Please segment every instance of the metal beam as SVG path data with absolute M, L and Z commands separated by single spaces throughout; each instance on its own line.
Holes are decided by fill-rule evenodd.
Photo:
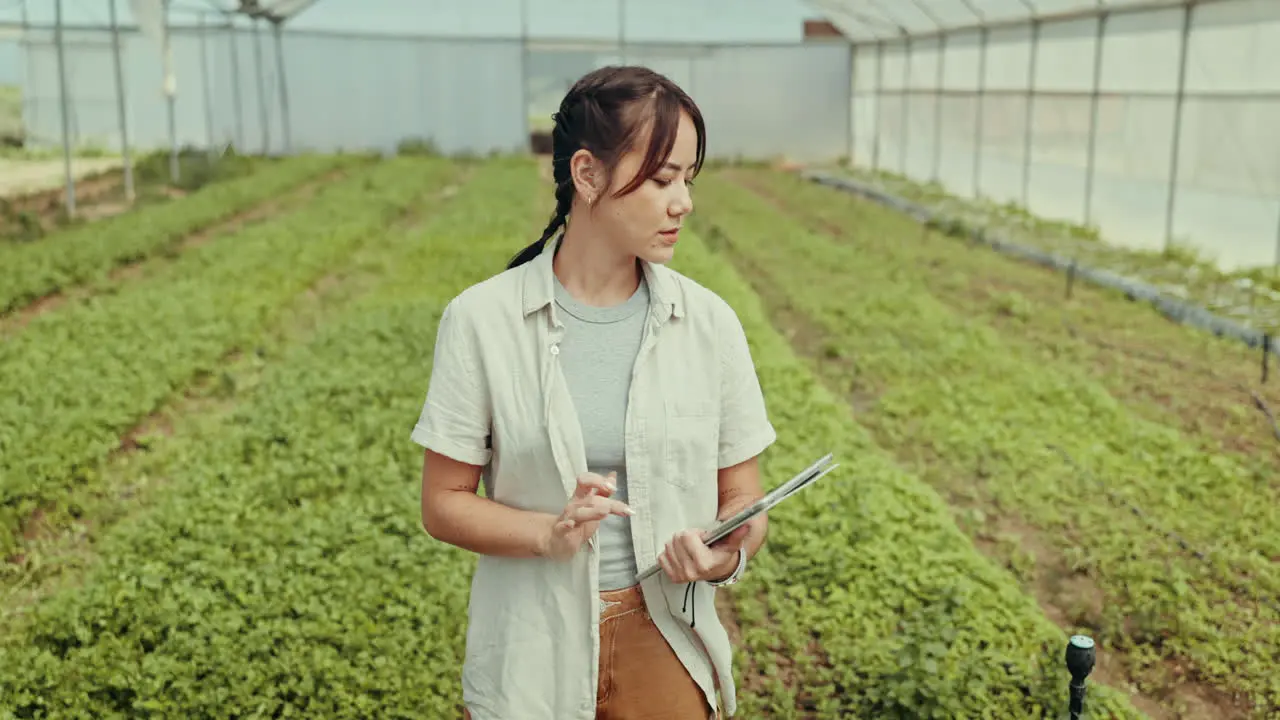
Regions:
M 1016 18 L 993 20 L 982 19 L 976 22 L 946 26 L 941 29 L 918 32 L 903 31 L 915 38 L 928 39 L 944 34 L 963 32 L 976 32 L 985 29 L 1020 28 L 1037 21 L 1043 24 L 1091 19 L 1107 14 L 1114 16 L 1135 14 L 1239 1 L 1235 0 L 1149 0 L 1145 2 L 1121 5 L 1098 4 L 1061 12 L 1044 12 L 1031 0 L 1019 0 L 1027 10 L 1027 14 Z M 844 2 L 835 2 L 843 11 L 848 12 L 864 2 L 870 2 L 874 4 L 877 0 L 844 0 Z M 805 0 L 806 4 L 820 10 L 827 8 L 827 3 Z M 963 0 L 971 12 L 975 9 L 968 0 Z

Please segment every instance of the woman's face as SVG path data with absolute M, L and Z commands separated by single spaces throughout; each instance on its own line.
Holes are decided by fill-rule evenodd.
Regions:
M 648 140 L 647 133 L 637 140 L 636 149 L 622 157 L 613 175 L 613 186 L 599 196 L 592 213 L 594 225 L 598 224 L 623 253 L 634 255 L 646 261 L 663 264 L 672 260 L 683 220 L 692 210 L 691 185 L 697 154 L 697 138 L 695 126 L 687 114 L 682 113 L 675 141 L 670 155 L 656 173 L 633 191 L 621 197 L 614 197 L 613 193 L 627 185 L 642 167 Z

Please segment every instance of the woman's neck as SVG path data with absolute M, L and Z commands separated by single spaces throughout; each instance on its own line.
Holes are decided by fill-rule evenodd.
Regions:
M 553 269 L 560 282 L 576 300 L 590 306 L 607 307 L 618 305 L 629 299 L 637 290 L 642 273 L 636 256 L 618 252 L 594 230 L 590 224 L 579 221 L 566 227 L 563 239 L 553 261 Z

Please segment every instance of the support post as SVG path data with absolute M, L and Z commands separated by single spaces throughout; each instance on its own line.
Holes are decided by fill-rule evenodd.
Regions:
M 880 164 L 881 140 L 881 122 L 883 115 L 883 104 L 884 100 L 883 83 L 884 53 L 885 42 L 877 40 L 877 70 L 875 94 L 876 98 L 875 109 L 875 127 L 873 140 L 872 161 L 872 172 L 878 172 Z
M 945 66 L 946 52 L 948 45 L 948 34 L 939 35 L 938 66 L 936 76 L 935 99 L 935 115 L 934 152 L 932 172 L 932 180 L 940 183 L 940 174 L 942 139 L 942 124 L 943 120 L 942 101 L 944 95 L 943 88 L 945 80 Z
M 529 43 L 529 0 L 521 0 L 520 8 L 521 16 L 521 108 L 524 132 L 523 131 L 524 143 L 529 149 L 533 151 L 532 138 L 532 129 L 529 84 L 530 84 L 529 73 L 530 48 Z
M 122 65 L 120 36 L 116 0 L 108 0 L 109 10 L 109 19 L 112 39 L 114 80 L 117 99 L 117 116 L 120 135 L 120 142 L 123 165 L 123 174 L 126 203 L 132 204 L 136 196 L 129 138 L 127 106 L 127 94 Z
M 173 67 L 171 37 L 171 28 L 169 20 L 169 8 L 172 0 L 163 0 L 162 6 L 163 42 L 163 92 L 166 97 L 168 128 L 170 144 L 170 177 L 171 183 L 176 184 L 180 178 L 179 152 L 176 125 L 176 84 Z
M 201 75 L 202 96 L 205 112 L 207 153 L 210 158 L 214 157 L 216 144 L 215 124 L 210 75 L 207 54 L 207 33 L 206 14 L 202 11 L 198 17 L 198 23 L 200 39 Z
M 855 104 L 857 99 L 857 74 L 858 70 L 857 59 L 858 46 L 851 41 L 848 45 L 849 55 L 849 81 L 847 85 L 849 101 L 846 105 L 846 163 L 850 168 L 855 165 L 854 159 L 856 148 Z
M 1175 208 L 1180 165 L 1181 133 L 1185 102 L 1186 79 L 1189 53 L 1189 42 L 1192 24 L 1193 5 L 1189 4 L 1183 8 L 1182 28 L 1181 26 L 1179 71 L 1175 99 L 1175 108 L 1165 220 L 1165 252 L 1169 251 L 1172 245 Z
M 1030 209 L 1029 195 L 1031 157 L 1034 134 L 1033 130 L 1035 101 L 1036 97 L 1036 78 L 1041 30 L 1041 22 L 1036 18 L 1032 23 L 1032 36 L 1029 69 L 1027 107 L 1025 121 L 1026 125 L 1025 129 L 1022 203 L 1025 208 Z
M 618 0 L 618 49 L 621 64 L 626 65 L 627 61 L 626 38 L 626 11 L 625 0 Z
M 273 29 L 276 55 L 277 75 L 277 83 L 279 90 L 279 100 L 280 104 L 283 146 L 284 154 L 292 154 L 291 128 L 286 69 L 283 48 L 282 31 L 283 21 L 273 21 Z
M 66 64 L 63 37 L 63 0 L 55 0 L 55 44 L 57 61 L 61 117 L 65 195 L 65 205 L 68 216 L 74 218 L 76 214 L 76 194 L 71 162 L 71 147 Z
M 1105 12 L 1098 16 L 1095 40 L 1094 62 L 1091 95 L 1091 115 L 1087 148 L 1085 190 L 1083 219 L 1086 226 L 1092 223 L 1092 212 L 1093 190 L 1096 173 L 1096 148 L 1099 123 L 1102 69 L 1104 57 L 1103 52 L 1107 26 L 1110 14 Z
M 981 180 L 985 111 L 986 74 L 989 40 L 989 28 L 983 27 L 980 32 L 979 71 L 974 145 L 975 144 L 973 172 L 973 192 L 974 198 L 981 198 Z
M 238 33 L 233 20 L 229 20 L 227 27 L 229 31 L 232 72 L 232 93 L 235 112 L 236 140 L 236 152 L 244 152 L 246 145 L 242 87 L 240 70 Z
M 263 156 L 269 155 L 270 145 L 269 113 L 264 78 L 265 68 L 262 57 L 261 38 L 261 20 L 254 17 L 253 24 L 254 52 L 256 71 L 256 80 L 262 141 L 261 152 Z
M 902 95 L 902 111 L 900 141 L 900 171 L 903 176 L 910 176 L 907 170 L 909 139 L 909 119 L 911 103 L 911 76 L 912 38 L 906 37 L 905 50 Z

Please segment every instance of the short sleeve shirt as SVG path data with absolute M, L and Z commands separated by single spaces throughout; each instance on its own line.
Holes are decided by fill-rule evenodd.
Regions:
M 533 260 L 470 287 L 449 302 L 440 319 L 426 400 L 412 435 L 413 442 L 459 461 L 481 466 L 486 497 L 519 509 L 559 515 L 587 466 L 581 430 L 557 354 L 564 330 L 555 305 L 552 260 L 559 235 Z M 651 567 L 670 536 L 684 529 L 712 527 L 718 515 L 718 471 L 757 456 L 776 440 L 743 329 L 734 310 L 714 292 L 668 267 L 641 261 L 651 291 L 644 336 L 633 370 L 625 421 L 625 453 L 637 568 Z M 479 557 L 472 582 L 462 682 L 464 701 L 475 720 L 504 720 L 517 717 L 591 720 L 595 715 L 599 646 L 598 551 L 591 542 L 570 560 Z M 650 616 L 714 707 L 717 687 L 728 715 L 736 709 L 730 642 L 714 608 L 715 588 L 699 583 L 686 607 L 686 588 L 657 573 L 640 584 Z

